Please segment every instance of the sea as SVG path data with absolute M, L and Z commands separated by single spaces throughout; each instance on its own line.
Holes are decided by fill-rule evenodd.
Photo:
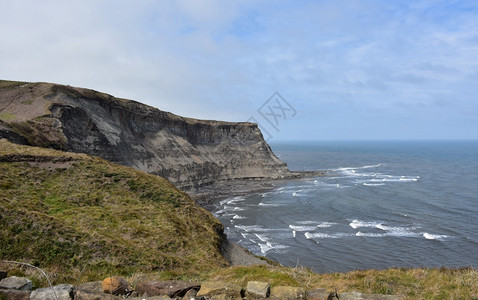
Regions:
M 275 188 L 269 191 L 224 199 L 218 203 L 213 212 L 223 224 L 228 238 L 256 254 L 270 258 L 286 266 L 304 266 L 321 273 L 344 272 L 353 270 L 422 267 L 446 267 L 450 268 L 469 267 L 478 267 L 478 141 L 320 141 L 316 142 L 282 142 L 270 143 L 274 153 L 287 164 L 291 170 L 327 170 L 327 176 L 277 183 Z

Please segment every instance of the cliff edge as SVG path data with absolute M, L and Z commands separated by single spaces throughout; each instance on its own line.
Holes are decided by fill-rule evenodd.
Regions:
M 88 154 L 166 178 L 179 187 L 186 190 L 219 182 L 241 179 L 282 178 L 290 174 L 286 164 L 277 158 L 263 138 L 257 124 L 242 122 L 226 122 L 194 119 L 179 116 L 134 101 L 117 98 L 110 95 L 92 90 L 48 83 L 30 83 L 6 81 L 0 81 L 0 136 L 16 143 Z

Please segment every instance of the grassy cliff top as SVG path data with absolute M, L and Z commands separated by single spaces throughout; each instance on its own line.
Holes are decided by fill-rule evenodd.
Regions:
M 165 179 L 111 163 L 101 159 L 82 154 L 76 154 L 13 144 L 0 139 L 0 259 L 28 262 L 45 269 L 54 274 L 54 282 L 70 282 L 79 278 L 81 273 L 82 281 L 97 279 L 114 274 L 129 275 L 136 272 L 149 272 L 174 271 L 198 274 L 213 267 L 219 267 L 227 264 L 220 253 L 220 234 L 223 226 L 208 211 L 199 207 L 184 193 L 178 190 Z

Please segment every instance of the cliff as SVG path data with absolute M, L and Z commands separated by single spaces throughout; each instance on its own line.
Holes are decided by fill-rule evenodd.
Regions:
M 16 143 L 50 148 L 93 155 L 152 174 L 163 176 L 179 187 L 185 190 L 218 182 L 239 179 L 280 178 L 290 175 L 287 166 L 275 156 L 265 141 L 257 125 L 252 123 L 223 122 L 192 119 L 179 116 L 130 100 L 116 98 L 110 95 L 91 90 L 49 83 L 28 83 L 5 81 L 0 81 L 0 136 Z

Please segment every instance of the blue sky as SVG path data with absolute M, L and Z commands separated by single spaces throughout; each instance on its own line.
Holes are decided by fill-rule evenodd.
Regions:
M 263 127 L 265 136 L 278 140 L 459 139 L 478 139 L 478 1 L 299 1 L 222 1 L 218 0 L 140 1 L 111 0 L 53 1 L 0 0 L 0 79 L 55 82 L 96 89 L 120 97 L 132 99 L 184 116 L 232 121 L 255 120 Z

